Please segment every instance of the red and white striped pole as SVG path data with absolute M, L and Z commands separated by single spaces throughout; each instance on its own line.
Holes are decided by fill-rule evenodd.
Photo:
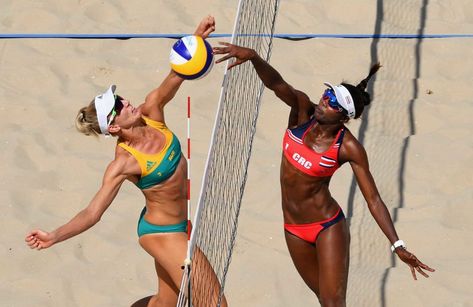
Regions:
M 187 101 L 187 231 L 188 239 L 187 255 L 183 265 L 183 277 L 181 281 L 181 289 L 178 297 L 178 301 L 177 306 L 183 306 L 187 300 L 188 307 L 192 306 L 191 299 L 191 268 L 190 241 L 192 226 L 190 218 L 191 210 L 190 183 L 191 173 L 190 154 L 191 150 L 190 133 L 190 96 L 188 96 Z M 184 294 L 183 289 L 187 289 L 187 294 Z
M 188 96 L 187 99 L 187 207 L 188 205 L 187 212 L 188 213 L 187 220 L 187 224 L 188 242 L 190 239 L 191 231 L 192 231 L 191 227 L 192 227 L 190 218 L 191 210 L 191 189 L 190 191 L 191 185 L 191 181 L 190 177 L 191 173 L 191 162 L 190 164 L 191 156 L 191 152 L 190 129 L 190 96 Z

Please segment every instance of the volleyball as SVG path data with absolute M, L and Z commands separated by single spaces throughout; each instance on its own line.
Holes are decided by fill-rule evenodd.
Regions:
M 172 70 L 178 74 L 181 77 L 188 80 L 193 80 L 201 78 L 208 74 L 213 66 L 213 58 L 212 47 L 206 40 L 199 36 L 192 35 L 183 37 L 176 42 L 173 46 L 170 53 L 170 63 Z

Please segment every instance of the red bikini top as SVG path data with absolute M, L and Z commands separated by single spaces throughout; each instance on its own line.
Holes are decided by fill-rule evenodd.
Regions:
M 340 167 L 338 160 L 339 149 L 342 143 L 346 128 L 342 127 L 337 134 L 332 145 L 323 153 L 318 153 L 303 143 L 304 137 L 309 130 L 316 124 L 315 117 L 312 117 L 309 121 L 297 127 L 290 129 L 289 127 L 286 131 L 283 142 L 283 151 L 286 158 L 293 166 L 307 175 L 317 177 L 325 177 L 332 176 L 335 171 Z

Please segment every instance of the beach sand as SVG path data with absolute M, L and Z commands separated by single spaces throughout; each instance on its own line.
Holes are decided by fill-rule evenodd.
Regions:
M 470 114 L 473 110 L 471 38 L 389 40 L 320 38 L 300 41 L 274 40 L 271 63 L 288 82 L 317 101 L 324 88 L 323 81 L 356 83 L 366 75 L 371 64 L 379 60 L 383 65 L 370 89 L 374 99 L 362 118 L 349 123 L 348 128 L 363 141 L 370 160 L 370 167 L 381 194 L 393 217 L 398 234 L 421 260 L 437 270 L 430 278 L 413 281 L 408 267 L 391 255 L 388 242 L 370 215 L 362 195 L 354 184 L 350 167 L 346 164 L 333 177 L 330 190 L 349 217 L 351 236 L 351 260 L 347 306 L 473 306 L 473 292 L 468 282 L 473 274 L 473 247 L 469 243 L 473 230 L 470 220 L 473 202 L 473 141 Z M 37 227 L 50 231 L 67 221 L 88 204 L 100 185 L 104 169 L 114 156 L 114 139 L 86 137 L 75 130 L 74 121 L 78 110 L 111 83 L 117 84 L 119 93 L 139 105 L 148 92 L 159 84 L 169 70 L 168 55 L 174 39 L 93 40 L 49 39 L 0 40 L 0 202 L 2 209 L 0 216 L 0 306 L 126 306 L 157 291 L 153 260 L 138 246 L 135 222 L 144 203 L 140 192 L 130 183 L 124 184 L 116 200 L 93 229 L 44 251 L 31 251 L 24 242 L 25 233 Z M 300 278 L 291 261 L 284 241 L 279 186 L 281 144 L 289 109 L 270 92 L 264 91 L 242 205 L 235 248 L 226 283 L 226 296 L 231 306 L 318 306 L 317 299 Z M 237 1 L 77 1 L 73 2 L 4 0 L 0 12 L 0 33 L 192 33 L 203 16 L 210 14 L 216 18 L 218 33 L 232 33 Z M 377 33 L 400 34 L 473 34 L 473 4 L 469 0 L 445 1 L 388 1 L 382 9 L 376 0 L 354 1 L 282 1 L 276 23 L 276 33 L 369 34 Z M 192 102 L 192 202 L 196 203 L 218 101 L 224 66 L 216 65 L 206 79 L 184 83 L 174 100 L 166 108 L 166 122 L 182 141 L 186 138 L 186 102 L 189 95 Z M 210 43 L 215 44 L 222 39 L 211 38 Z

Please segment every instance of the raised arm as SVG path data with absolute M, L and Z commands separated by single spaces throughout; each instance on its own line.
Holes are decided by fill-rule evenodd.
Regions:
M 342 161 L 347 161 L 350 163 L 359 187 L 366 201 L 371 214 L 392 245 L 399 240 L 389 212 L 379 193 L 374 180 L 370 171 L 366 152 L 362 145 L 350 134 L 347 135 L 340 152 L 340 157 Z M 424 264 L 405 248 L 399 247 L 394 250 L 399 258 L 409 266 L 413 277 L 416 281 L 416 271 L 425 277 L 429 277 L 423 270 L 434 272 L 433 269 Z
M 220 63 L 232 58 L 236 59 L 228 67 L 229 69 L 242 64 L 247 61 L 250 61 L 254 67 L 259 77 L 267 88 L 275 92 L 276 96 L 296 111 L 300 110 L 303 112 L 312 108 L 312 104 L 305 94 L 295 89 L 283 79 L 279 72 L 275 69 L 267 62 L 260 57 L 255 50 L 239 46 L 224 42 L 219 42 L 224 47 L 214 47 L 214 54 L 226 54 L 215 62 Z
M 126 178 L 123 171 L 123 161 L 115 160 L 110 164 L 105 172 L 101 188 L 99 190 L 86 208 L 81 211 L 67 223 L 63 225 L 51 232 L 47 232 L 37 229 L 28 233 L 25 239 L 30 248 L 40 250 L 48 247 L 77 235 L 85 231 L 97 223 L 105 211 L 109 206 L 117 194 L 121 185 Z
M 144 103 L 141 107 L 142 114 L 158 121 L 164 121 L 164 116 L 163 109 L 166 104 L 173 99 L 184 79 L 178 76 L 174 71 L 171 70 L 167 76 L 157 88 L 153 90 L 147 95 Z M 215 30 L 215 19 L 211 16 L 207 16 L 200 22 L 193 34 L 205 38 Z

